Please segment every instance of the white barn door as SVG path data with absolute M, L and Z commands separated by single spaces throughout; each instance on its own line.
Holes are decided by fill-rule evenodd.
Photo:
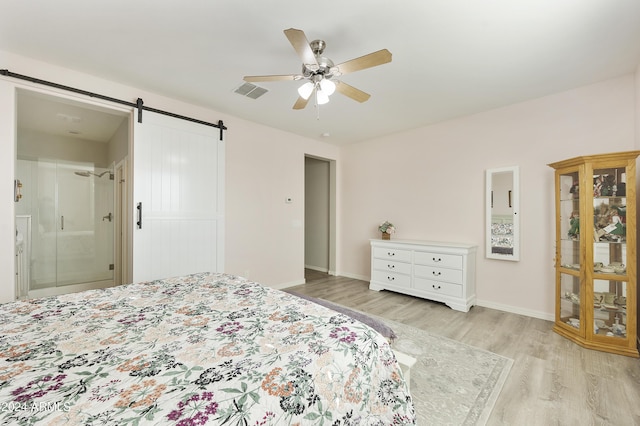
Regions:
M 143 111 L 141 124 L 135 120 L 133 150 L 134 175 L 133 182 L 133 282 L 152 280 L 200 272 L 223 272 L 224 252 L 224 216 L 224 142 L 220 140 L 220 129 L 151 112 Z

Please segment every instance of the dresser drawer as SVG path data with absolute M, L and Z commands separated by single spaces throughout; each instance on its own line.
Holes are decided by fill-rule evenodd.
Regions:
M 443 267 L 447 268 L 462 269 L 463 264 L 463 260 L 462 256 L 453 254 L 447 254 L 428 252 L 424 252 L 416 251 L 414 254 L 414 263 L 416 264 Z
M 424 278 L 436 281 L 444 281 L 457 284 L 462 284 L 463 276 L 462 270 L 456 269 L 451 269 L 436 267 L 420 265 L 415 265 L 414 273 L 416 277 Z
M 403 262 L 411 262 L 411 251 L 392 248 L 380 247 L 376 247 L 373 251 L 373 257 L 380 259 L 393 260 Z
M 396 261 L 380 259 L 374 259 L 373 263 L 373 267 L 375 270 L 393 272 L 410 275 L 411 273 L 411 264 L 409 263 L 396 262 Z
M 384 284 L 409 288 L 411 285 L 411 280 L 410 276 L 393 272 L 378 271 L 374 271 L 372 275 L 372 280 Z
M 423 278 L 415 278 L 414 283 L 414 288 L 427 292 L 449 296 L 454 297 L 462 297 L 463 293 L 463 289 L 462 285 L 450 283 L 431 280 Z

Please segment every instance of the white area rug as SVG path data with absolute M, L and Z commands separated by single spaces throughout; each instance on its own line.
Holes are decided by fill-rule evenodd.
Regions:
M 348 308 L 338 304 L 304 295 L 289 290 L 285 290 L 295 295 L 338 311 L 371 326 L 386 337 L 396 334 L 392 348 L 411 356 L 417 360 L 410 372 L 411 381 L 410 387 L 419 426 L 466 425 L 485 425 L 511 369 L 514 360 L 400 323 Z
M 410 386 L 419 425 L 485 425 L 505 382 L 513 363 L 511 359 L 409 326 L 382 318 L 378 318 L 392 328 L 398 337 L 393 343 L 392 347 L 417 359 L 416 363 L 411 369 L 411 381 Z

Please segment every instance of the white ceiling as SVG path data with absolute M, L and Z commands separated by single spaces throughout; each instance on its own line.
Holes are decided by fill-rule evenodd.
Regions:
M 640 63 L 640 0 L 409 0 L 402 1 L 364 0 L 305 2 L 289 0 L 193 0 L 182 2 L 175 0 L 55 0 L 0 0 L 0 49 L 211 108 L 221 112 L 330 143 L 348 144 L 546 95 L 634 72 Z M 328 44 L 323 55 L 339 63 L 386 47 L 393 55 L 392 63 L 342 76 L 341 80 L 372 95 L 369 100 L 361 104 L 337 93 L 317 112 L 311 102 L 305 110 L 292 110 L 300 81 L 259 83 L 270 92 L 255 100 L 234 93 L 244 75 L 293 74 L 301 72 L 301 62 L 282 31 L 288 28 L 303 29 L 309 40 L 322 39 Z M 21 74 L 9 64 L 0 64 L 0 68 Z
M 94 142 L 108 143 L 116 133 L 122 123 L 127 117 L 124 113 L 87 104 L 25 90 L 20 90 L 18 94 L 17 109 L 17 125 L 19 129 L 26 129 L 50 135 L 54 135 Z

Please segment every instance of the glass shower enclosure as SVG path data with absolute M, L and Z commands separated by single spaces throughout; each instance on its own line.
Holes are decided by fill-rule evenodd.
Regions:
M 113 286 L 114 274 L 114 176 L 112 168 L 97 168 L 90 164 L 51 160 L 18 160 L 18 170 L 23 187 L 23 197 L 16 212 L 24 220 L 28 221 L 31 235 L 29 259 L 29 282 L 28 295 L 23 294 L 18 296 L 30 297 L 67 292 L 60 288 L 75 286 L 79 289 Z

